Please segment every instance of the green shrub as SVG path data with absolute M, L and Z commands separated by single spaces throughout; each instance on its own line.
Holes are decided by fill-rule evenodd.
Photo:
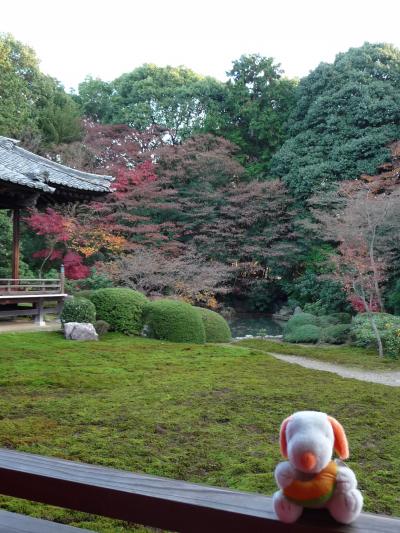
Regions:
M 217 343 L 222 342 L 230 342 L 232 335 L 229 326 L 226 320 L 219 314 L 211 310 L 199 307 L 198 310 L 201 316 L 203 323 L 205 331 L 205 336 L 206 342 L 213 342 Z
M 74 296 L 78 298 L 85 298 L 90 300 L 92 294 L 95 291 L 87 289 L 89 290 L 84 289 L 86 290 L 80 290 L 73 293 Z
M 350 324 L 352 320 L 352 316 L 350 313 L 342 312 L 336 312 L 338 313 L 333 313 L 329 316 L 336 318 L 337 320 L 337 324 Z
M 330 315 L 322 315 L 324 316 L 319 316 L 318 319 L 317 324 L 322 328 L 326 328 L 330 326 L 334 325 L 338 323 L 336 319 Z
M 145 309 L 145 326 L 148 330 L 148 335 L 153 338 L 169 340 L 175 342 L 181 342 L 204 343 L 206 338 L 202 317 L 198 310 L 194 307 L 184 302 L 173 300 L 158 300 L 148 304 Z
M 306 324 L 291 330 L 284 334 L 284 340 L 288 342 L 295 343 L 316 343 L 320 340 L 321 330 L 318 326 L 311 324 Z
M 94 326 L 97 333 L 100 337 L 106 334 L 110 329 L 110 324 L 107 322 L 103 320 L 97 320 Z
M 90 297 L 95 306 L 98 319 L 108 322 L 111 330 L 120 332 L 125 334 L 136 335 L 140 334 L 143 326 L 143 310 L 148 300 L 142 293 L 126 288 L 106 288 L 100 289 L 93 292 Z
M 314 325 L 318 325 L 318 319 L 316 316 L 309 313 L 298 313 L 300 314 L 293 315 L 286 324 L 283 332 L 288 333 L 296 329 L 301 326 L 310 324 Z
M 320 341 L 330 344 L 343 344 L 348 340 L 351 327 L 351 324 L 336 324 L 327 327 L 321 331 Z
M 399 357 L 400 353 L 400 317 L 398 316 L 385 313 L 372 313 L 378 330 L 380 334 L 384 350 L 384 354 L 393 357 Z M 373 347 L 377 348 L 377 343 L 369 317 L 366 313 L 359 313 L 353 320 L 351 330 L 353 341 L 356 346 L 367 347 Z
M 82 298 L 72 297 L 65 300 L 63 308 L 61 315 L 61 320 L 62 324 L 69 322 L 94 323 L 96 319 L 96 310 L 94 304 L 86 298 Z

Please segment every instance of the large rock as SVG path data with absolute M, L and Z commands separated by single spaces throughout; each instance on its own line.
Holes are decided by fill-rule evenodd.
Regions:
M 81 341 L 90 340 L 98 340 L 98 335 L 94 327 L 91 323 L 68 322 L 64 324 L 64 334 L 66 339 L 71 340 L 77 340 Z

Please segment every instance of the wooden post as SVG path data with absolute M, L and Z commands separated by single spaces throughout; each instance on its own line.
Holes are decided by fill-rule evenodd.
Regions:
M 60 270 L 60 293 L 63 294 L 64 294 L 65 288 L 65 269 L 63 264 L 62 263 Z
M 35 319 L 35 324 L 39 326 L 45 326 L 44 313 L 44 302 L 42 298 L 40 298 L 36 304 L 35 306 L 37 310 L 37 313 Z
M 12 260 L 12 279 L 19 279 L 19 273 L 20 251 L 20 209 L 13 209 L 13 237 Z

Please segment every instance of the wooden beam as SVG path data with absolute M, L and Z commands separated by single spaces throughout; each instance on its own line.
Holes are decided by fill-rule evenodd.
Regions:
M 20 209 L 13 209 L 13 233 L 12 256 L 12 279 L 19 279 L 19 274 L 20 252 Z
M 218 488 L 158 477 L 121 471 L 109 468 L 8 450 L 0 448 L 0 493 L 11 496 L 129 521 L 167 530 L 188 533 L 220 532 L 239 533 L 284 533 L 289 531 L 295 533 L 398 533 L 400 529 L 400 519 L 364 513 L 350 526 L 335 523 L 326 510 L 307 511 L 298 522 L 289 526 L 278 521 L 273 511 L 272 498 L 263 495 Z

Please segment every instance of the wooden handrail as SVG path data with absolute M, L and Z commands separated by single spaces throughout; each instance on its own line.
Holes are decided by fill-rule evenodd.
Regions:
M 0 494 L 22 498 L 76 510 L 129 521 L 172 531 L 191 532 L 264 532 L 331 533 L 335 532 L 350 533 L 392 533 L 400 531 L 400 519 L 363 513 L 353 525 L 346 526 L 335 523 L 325 511 L 310 511 L 296 524 L 288 526 L 276 520 L 272 507 L 272 498 L 262 495 L 206 486 L 158 477 L 136 474 L 98 466 L 0 449 Z

